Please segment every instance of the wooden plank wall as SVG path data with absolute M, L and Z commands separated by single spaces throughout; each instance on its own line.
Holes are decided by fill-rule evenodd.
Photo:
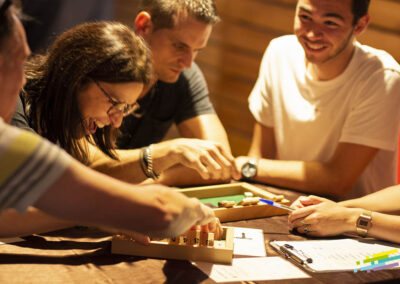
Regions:
M 208 47 L 198 55 L 196 61 L 202 69 L 208 82 L 212 100 L 219 116 L 228 133 L 234 156 L 246 154 L 250 145 L 254 121 L 248 109 L 247 98 L 257 78 L 260 61 L 264 51 L 270 40 L 278 36 L 292 33 L 293 17 L 297 0 L 216 0 L 219 13 L 223 21 L 216 25 L 209 41 Z M 400 62 L 400 0 L 372 0 L 370 9 L 371 21 L 369 29 L 358 39 L 363 43 L 388 51 Z M 116 15 L 117 19 L 131 26 L 136 2 L 131 0 L 117 0 Z

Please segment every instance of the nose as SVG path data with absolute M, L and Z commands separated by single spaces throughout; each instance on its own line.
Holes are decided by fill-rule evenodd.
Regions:
M 322 29 L 319 25 L 315 24 L 311 24 L 313 25 L 309 25 L 308 29 L 306 34 L 309 39 L 313 39 L 314 40 L 322 38 L 323 33 Z
M 192 51 L 188 51 L 184 53 L 180 59 L 180 64 L 181 64 L 186 68 L 190 68 L 194 59 L 194 52 Z
M 118 112 L 116 113 L 115 113 L 109 116 L 110 122 L 112 127 L 117 128 L 119 128 L 120 127 L 122 123 L 123 117 L 122 113 Z

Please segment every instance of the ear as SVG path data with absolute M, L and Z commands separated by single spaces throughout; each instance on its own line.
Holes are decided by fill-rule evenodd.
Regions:
M 151 19 L 151 15 L 148 12 L 142 11 L 136 16 L 135 23 L 135 32 L 139 35 L 143 37 L 145 37 L 145 35 L 150 34 L 153 30 L 153 24 Z
M 355 26 L 354 31 L 354 35 L 357 36 L 361 34 L 367 27 L 369 23 L 370 19 L 370 16 L 367 14 L 366 14 L 358 20 L 358 22 Z

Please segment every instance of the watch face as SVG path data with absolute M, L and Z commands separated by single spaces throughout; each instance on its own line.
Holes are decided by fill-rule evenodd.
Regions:
M 247 162 L 247 163 L 243 165 L 242 170 L 242 176 L 245 178 L 250 179 L 254 177 L 256 175 L 257 171 L 256 165 L 255 165 L 251 163 Z

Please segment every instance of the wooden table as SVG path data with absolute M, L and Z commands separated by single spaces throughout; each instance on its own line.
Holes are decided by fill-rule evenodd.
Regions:
M 206 275 L 186 261 L 151 259 L 132 256 L 110 255 L 110 236 L 96 229 L 77 227 L 47 234 L 25 237 L 23 242 L 8 244 L 0 246 L 0 283 L 138 283 L 142 284 L 149 283 L 166 283 L 170 284 L 195 283 L 215 283 Z M 280 283 L 361 283 L 385 281 L 400 279 L 400 270 L 386 270 L 377 272 L 360 272 L 355 274 L 351 272 L 333 273 L 307 273 L 313 278 L 305 279 L 274 281 Z M 279 255 L 268 244 L 268 240 L 297 240 L 306 239 L 302 236 L 294 235 L 289 233 L 287 223 L 287 216 L 276 216 L 267 218 L 226 223 L 230 226 L 234 226 L 263 229 L 268 256 L 274 256 Z M 268 187 L 260 186 L 278 194 L 283 194 L 292 201 L 300 195 L 296 192 Z

